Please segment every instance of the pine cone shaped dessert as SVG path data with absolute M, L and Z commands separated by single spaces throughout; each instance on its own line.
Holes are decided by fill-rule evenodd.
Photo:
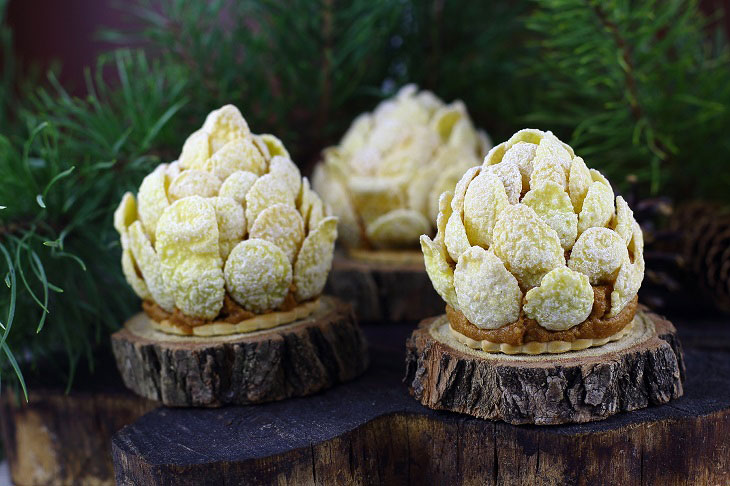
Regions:
M 123 270 L 128 282 L 144 303 L 143 308 L 162 330 L 180 334 L 225 334 L 271 327 L 303 317 L 314 310 L 316 299 L 322 292 L 331 263 L 337 231 L 337 218 L 333 217 L 291 160 L 282 143 L 273 135 L 253 135 L 240 111 L 231 104 L 210 113 L 202 128 L 189 136 L 177 161 L 160 165 L 142 181 L 136 198 L 130 193 L 125 194 L 114 216 L 114 224 L 121 237 Z
M 482 350 L 534 354 L 582 349 L 620 338 L 628 331 L 637 308 L 637 293 L 644 276 L 643 239 L 641 229 L 622 196 L 615 197 L 610 184 L 600 172 L 588 168 L 582 159 L 550 132 L 527 129 L 518 132 L 489 152 L 482 165 L 467 170 L 452 192 L 444 192 L 440 198 L 436 237 L 421 236 L 421 244 L 428 274 L 436 290 L 447 303 L 447 312 L 452 331 L 461 342 Z
M 485 133 L 475 129 L 462 101 L 446 104 L 429 91 L 418 91 L 414 85 L 405 86 L 394 98 L 382 102 L 373 112 L 360 115 L 352 124 L 338 146 L 327 148 L 323 153 L 324 160 L 315 169 L 313 184 L 317 191 L 333 209 L 340 221 L 340 240 L 350 249 L 396 249 L 416 247 L 420 234 L 433 234 L 438 208 L 438 197 L 443 191 L 451 190 L 466 169 L 479 163 L 492 145 Z

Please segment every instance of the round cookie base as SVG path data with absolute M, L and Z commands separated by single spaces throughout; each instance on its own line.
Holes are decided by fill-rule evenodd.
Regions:
M 553 354 L 534 355 L 491 353 L 469 347 L 455 337 L 445 315 L 422 321 L 408 340 L 406 362 L 410 377 L 408 385 L 411 395 L 429 408 L 464 413 L 480 418 L 499 420 L 514 424 L 556 424 L 589 422 L 604 419 L 614 414 L 664 403 L 681 396 L 684 371 L 682 351 L 673 324 L 641 306 L 630 328 L 622 337 L 599 346 Z
M 125 385 L 137 394 L 168 406 L 189 407 L 216 407 L 231 404 L 247 405 L 312 394 L 360 375 L 368 366 L 367 345 L 350 305 L 332 297 L 322 296 L 315 310 L 306 317 L 268 329 L 236 334 L 205 337 L 199 336 L 180 336 L 161 332 L 144 313 L 138 314 L 125 323 L 124 327 L 112 335 L 112 347 L 118 368 Z

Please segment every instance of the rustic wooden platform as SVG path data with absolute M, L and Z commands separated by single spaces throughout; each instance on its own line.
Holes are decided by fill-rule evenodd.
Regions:
M 586 422 L 604 419 L 610 415 L 665 403 L 682 396 L 684 368 L 681 346 L 672 323 L 641 308 L 626 335 L 616 341 L 599 346 L 560 354 L 516 355 L 483 352 L 466 347 L 452 335 L 446 315 L 424 320 L 409 338 L 407 345 L 407 382 L 411 394 L 429 408 L 465 413 L 481 418 L 502 420 L 514 424 L 531 423 L 545 425 Z
M 181 336 L 166 334 L 154 329 L 146 315 L 139 314 L 128 321 L 121 330 L 112 335 L 112 345 L 118 368 L 127 387 L 144 397 L 172 406 L 215 407 L 228 404 L 245 404 L 258 403 L 311 394 L 360 375 L 368 365 L 367 345 L 349 304 L 331 297 L 323 296 L 317 309 L 308 317 L 274 328 L 243 334 L 209 337 Z
M 368 326 L 365 331 L 371 344 L 371 368 L 360 378 L 312 396 L 262 405 L 213 409 L 157 409 L 115 435 L 112 446 L 118 485 L 209 485 L 246 483 L 251 484 L 512 484 L 615 484 L 630 485 L 727 484 L 730 477 L 730 348 L 686 347 L 685 352 L 687 375 L 684 385 L 684 396 L 667 404 L 615 415 L 603 421 L 559 426 L 511 425 L 425 408 L 409 395 L 403 381 L 405 342 L 412 330 L 411 326 Z M 716 326 L 714 331 L 730 335 L 728 326 Z
M 399 255 L 385 255 L 355 258 L 340 252 L 336 253 L 331 271 L 329 275 L 325 292 L 338 297 L 352 304 L 360 322 L 367 324 L 387 324 L 407 322 L 417 322 L 427 317 L 444 313 L 444 302 L 435 291 L 425 270 L 422 253 L 416 250 Z

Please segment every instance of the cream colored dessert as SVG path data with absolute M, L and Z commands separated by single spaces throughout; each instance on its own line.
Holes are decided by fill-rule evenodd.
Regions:
M 314 186 L 340 219 L 340 239 L 348 248 L 383 249 L 415 248 L 420 234 L 433 234 L 438 208 L 438 197 L 444 191 L 451 190 L 466 169 L 478 163 L 491 147 L 491 143 L 484 132 L 475 129 L 462 101 L 446 104 L 429 91 L 418 91 L 414 85 L 405 86 L 394 98 L 382 102 L 373 112 L 360 115 L 352 124 L 338 146 L 327 148 L 323 153 L 324 160 L 316 167 L 313 179 Z
M 446 302 L 451 328 L 462 342 L 479 342 L 482 349 L 498 350 L 503 343 L 517 352 L 528 343 L 573 342 L 600 344 L 620 334 L 630 325 L 636 310 L 636 296 L 644 276 L 643 233 L 622 196 L 615 197 L 611 185 L 600 172 L 588 168 L 582 159 L 550 132 L 528 129 L 519 132 L 489 151 L 482 165 L 467 170 L 453 192 L 445 192 L 440 196 L 436 238 L 421 235 L 421 244 L 427 270 L 434 287 Z M 530 346 L 536 352 L 555 352 L 560 346 Z
M 114 224 L 121 237 L 123 271 L 127 280 L 139 297 L 145 301 L 144 309 L 162 330 L 183 334 L 222 334 L 266 328 L 300 318 L 314 310 L 312 303 L 322 292 L 331 264 L 337 232 L 337 222 L 292 161 L 282 143 L 273 135 L 253 135 L 240 111 L 231 104 L 210 113 L 202 128 L 189 136 L 177 161 L 160 165 L 142 181 L 137 196 L 126 192 L 115 214 Z

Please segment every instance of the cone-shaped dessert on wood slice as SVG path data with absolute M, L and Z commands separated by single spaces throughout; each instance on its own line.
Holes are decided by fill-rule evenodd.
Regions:
M 321 295 L 332 261 L 338 223 L 293 163 L 282 143 L 272 135 L 253 135 L 238 109 L 230 104 L 210 113 L 201 129 L 189 136 L 177 161 L 159 166 L 143 180 L 136 197 L 125 193 L 113 220 L 121 238 L 122 266 L 128 282 L 143 301 L 144 312 L 131 319 L 112 339 L 115 356 L 125 384 L 137 393 L 173 406 L 215 406 L 231 403 L 252 403 L 308 394 L 359 375 L 367 365 L 366 345 L 348 304 Z
M 676 332 L 669 322 L 650 319 L 637 303 L 637 294 L 644 275 L 643 236 L 629 206 L 621 196 L 615 197 L 611 185 L 600 172 L 588 168 L 582 159 L 550 132 L 523 130 L 490 151 L 483 164 L 466 171 L 453 192 L 442 193 L 435 240 L 423 235 L 421 241 L 426 267 L 435 289 L 446 303 L 446 316 L 423 321 L 409 341 L 409 358 L 418 371 L 409 385 L 413 394 L 427 406 L 520 423 L 548 424 L 597 420 L 617 412 L 647 406 L 638 396 L 651 396 L 650 403 L 663 403 L 682 394 L 680 346 L 670 346 Z M 615 397 L 604 407 L 597 407 L 599 397 Z M 562 397 L 571 396 L 567 407 Z
M 338 146 L 324 149 L 322 162 L 316 167 L 313 178 L 314 187 L 339 218 L 339 241 L 344 250 L 335 257 L 327 288 L 330 293 L 352 302 L 360 319 L 368 322 L 418 320 L 439 311 L 437 296 L 429 284 L 418 247 L 420 234 L 434 234 L 440 194 L 453 188 L 463 172 L 480 161 L 492 145 L 484 132 L 475 129 L 462 102 L 445 103 L 428 91 L 418 91 L 414 85 L 407 85 L 394 98 L 384 101 L 371 113 L 364 113 L 354 121 Z

